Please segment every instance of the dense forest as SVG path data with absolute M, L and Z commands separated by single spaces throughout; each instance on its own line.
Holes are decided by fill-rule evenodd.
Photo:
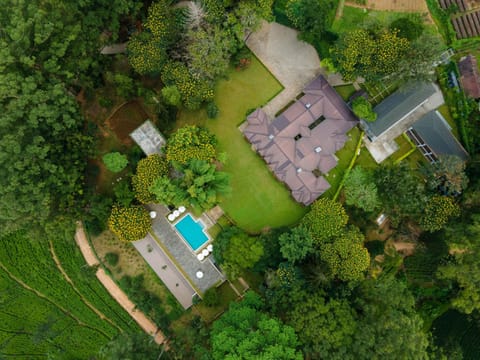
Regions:
M 180 359 L 476 359 L 480 353 L 476 339 L 480 318 L 480 182 L 478 104 L 444 87 L 444 74 L 455 70 L 454 64 L 433 68 L 434 59 L 449 46 L 459 51 L 452 61 L 463 55 L 464 43 L 453 40 L 419 14 L 398 13 L 384 18 L 368 17 L 339 31 L 334 25 L 338 0 L 204 0 L 192 2 L 119 0 L 41 1 L 6 0 L 0 11 L 0 159 L 2 174 L 0 181 L 0 314 L 4 325 L 0 330 L 0 357 L 74 359 L 153 359 L 157 358 Z M 235 177 L 228 172 L 229 156 L 220 140 L 222 136 L 200 123 L 194 125 L 179 123 L 180 114 L 221 122 L 223 109 L 218 100 L 220 83 L 237 80 L 256 59 L 244 43 L 249 34 L 259 29 L 264 19 L 298 29 L 300 39 L 316 48 L 324 68 L 341 74 L 346 81 L 364 78 L 366 91 L 383 83 L 393 83 L 392 88 L 407 88 L 415 80 L 440 82 L 461 141 L 471 155 L 466 163 L 453 156 L 443 156 L 434 164 L 408 156 L 379 166 L 371 160 L 348 168 L 338 190 L 318 199 L 293 226 L 267 227 L 260 231 L 248 231 L 229 218 L 216 231 L 213 258 L 233 284 L 242 275 L 253 284 L 240 301 L 227 301 L 218 317 L 206 320 L 196 308 L 183 314 L 174 300 L 157 298 L 139 278 L 125 276 L 120 284 L 143 312 L 148 314 L 168 337 L 168 348 L 155 345 L 96 280 L 94 268 L 87 268 L 73 240 L 76 221 L 83 220 L 92 236 L 109 230 L 122 244 L 144 237 L 150 228 L 150 218 L 144 205 L 154 202 L 174 206 L 186 203 L 200 213 L 215 206 L 238 189 Z M 133 101 L 148 110 L 149 117 L 168 138 L 164 156 L 143 156 L 139 148 L 123 140 L 109 145 L 108 114 Z M 219 307 L 222 300 L 218 289 L 210 290 L 196 303 L 207 308 Z M 371 104 L 362 100 L 352 104 L 353 111 L 364 119 L 376 120 Z M 126 50 L 114 55 L 100 54 L 104 46 L 126 43 Z M 415 250 L 406 255 L 396 250 L 395 243 L 413 243 Z M 448 21 L 449 13 L 435 7 L 434 20 Z M 381 212 L 388 218 L 387 227 L 379 228 L 375 221 Z M 117 263 L 113 254 L 104 262 Z M 253 110 L 241 108 L 242 116 Z

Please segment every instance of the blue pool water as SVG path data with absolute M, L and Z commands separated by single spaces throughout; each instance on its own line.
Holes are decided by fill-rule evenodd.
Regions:
M 191 247 L 195 251 L 208 241 L 208 237 L 203 231 L 203 227 L 201 223 L 195 221 L 189 213 L 174 225 L 177 230 Z

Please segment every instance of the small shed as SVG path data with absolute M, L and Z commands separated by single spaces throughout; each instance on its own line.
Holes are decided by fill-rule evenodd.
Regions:
M 157 154 L 162 154 L 162 149 L 166 143 L 166 139 L 160 132 L 153 124 L 150 120 L 147 120 L 139 127 L 133 131 L 129 136 L 139 145 L 146 155 Z

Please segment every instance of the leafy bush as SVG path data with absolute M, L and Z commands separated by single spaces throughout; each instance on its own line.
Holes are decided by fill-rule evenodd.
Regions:
M 352 109 L 355 114 L 356 115 L 360 118 L 365 120 L 369 122 L 373 122 L 377 119 L 377 114 L 373 111 L 371 103 L 366 99 L 362 96 L 358 96 L 352 103 Z
M 113 267 L 117 265 L 119 260 L 119 255 L 116 253 L 110 252 L 105 255 L 105 260 L 107 263 L 108 264 Z
M 170 85 L 172 86 L 167 86 L 163 88 L 162 88 L 161 92 L 164 99 L 166 103 L 170 105 L 176 106 L 178 107 L 181 103 L 181 95 L 178 89 L 175 85 Z
M 207 115 L 209 119 L 213 119 L 217 118 L 218 114 L 219 114 L 219 110 L 216 104 L 213 101 L 208 103 L 206 109 Z
M 134 241 L 145 237 L 151 226 L 151 220 L 148 211 L 142 206 L 123 207 L 116 205 L 114 205 L 108 222 L 110 230 L 119 237 L 122 241 Z
M 109 170 L 115 173 L 122 171 L 128 164 L 128 160 L 127 156 L 117 152 L 106 153 L 102 158 L 103 162 L 108 170 Z
M 220 303 L 220 297 L 219 297 L 217 288 L 214 287 L 209 289 L 205 292 L 203 299 L 203 304 L 204 304 L 208 307 L 214 307 L 219 305 Z

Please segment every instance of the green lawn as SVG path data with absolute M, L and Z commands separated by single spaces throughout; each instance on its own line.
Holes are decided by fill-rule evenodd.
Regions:
M 331 170 L 325 178 L 331 185 L 330 189 L 325 192 L 322 196 L 333 198 L 334 195 L 343 177 L 343 176 L 351 161 L 360 136 L 360 131 L 357 126 L 348 132 L 349 139 L 346 142 L 344 147 L 335 154 L 338 159 L 338 163 L 336 167 Z
M 338 94 L 342 97 L 344 101 L 348 101 L 351 96 L 355 93 L 355 89 L 353 85 L 342 85 L 340 86 L 336 86 L 335 89 Z
M 224 170 L 231 174 L 232 195 L 222 202 L 221 206 L 234 221 L 241 227 L 250 232 L 257 232 L 267 227 L 276 227 L 294 224 L 306 213 L 307 209 L 294 201 L 285 185 L 276 180 L 261 157 L 256 154 L 237 127 L 245 120 L 247 111 L 254 109 L 266 103 L 283 88 L 255 57 L 251 64 L 246 70 L 240 71 L 231 70 L 227 79 L 220 81 L 217 87 L 215 101 L 221 111 L 217 119 L 208 119 L 204 110 L 193 112 L 181 111 L 178 116 L 177 128 L 187 124 L 195 124 L 208 127 L 218 138 L 220 151 L 226 151 L 229 158 Z

